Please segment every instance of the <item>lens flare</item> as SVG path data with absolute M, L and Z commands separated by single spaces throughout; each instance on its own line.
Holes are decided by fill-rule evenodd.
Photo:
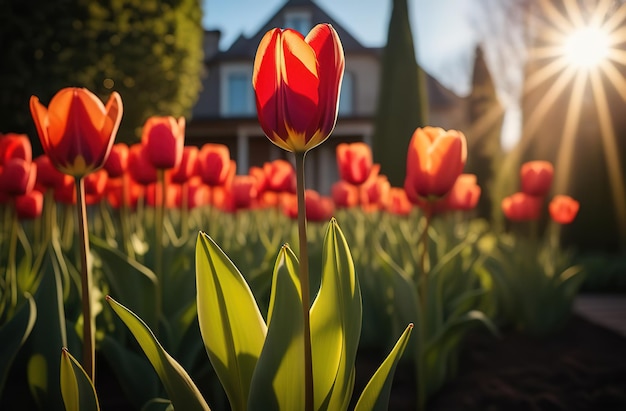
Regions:
M 609 56 L 610 50 L 610 41 L 608 33 L 597 27 L 583 27 L 570 34 L 566 39 L 563 49 L 563 54 L 569 63 L 581 68 L 592 68 L 603 62 Z

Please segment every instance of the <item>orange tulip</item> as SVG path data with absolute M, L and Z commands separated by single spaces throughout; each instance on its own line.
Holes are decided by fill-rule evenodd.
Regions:
M 291 29 L 280 30 L 276 28 L 267 32 L 260 42 L 255 58 L 252 82 L 255 91 L 257 111 L 260 124 L 268 138 L 276 145 L 288 151 L 297 152 L 305 152 L 325 141 L 334 128 L 338 110 L 339 92 L 345 65 L 343 47 L 335 30 L 328 24 L 318 24 L 305 36 Z
M 185 118 L 181 117 L 177 120 L 171 116 L 152 116 L 145 123 L 142 130 L 142 143 L 146 148 L 148 158 L 154 167 L 158 169 L 170 169 L 178 167 L 182 159 L 185 133 Z
M 518 192 L 510 196 L 506 197 L 502 200 L 501 207 L 506 217 L 512 221 L 525 221 L 538 220 L 541 214 L 542 200 L 540 197 L 533 196 L 523 192 Z
M 389 200 L 387 203 L 386 210 L 391 213 L 398 215 L 406 216 L 410 214 L 413 208 L 413 204 L 408 198 L 406 192 L 403 188 L 397 187 L 391 187 L 389 191 Z
M 373 157 L 371 149 L 367 144 L 361 142 L 351 143 L 352 144 L 344 143 L 339 144 L 336 149 L 336 155 L 340 178 L 352 184 L 357 185 L 364 183 L 369 176 L 373 165 Z
M 551 218 L 556 222 L 560 224 L 568 224 L 572 222 L 578 213 L 580 206 L 579 202 L 569 196 L 563 195 L 556 195 L 549 204 L 548 208 Z
M 407 159 L 407 170 L 404 187 L 410 200 L 416 204 L 420 203 L 420 197 L 430 200 L 440 198 L 450 191 L 456 180 L 464 168 L 467 156 L 466 139 L 462 132 L 454 130 L 446 130 L 436 127 L 416 128 L 409 144 Z
M 553 166 L 549 161 L 531 161 L 523 164 L 520 171 L 521 179 L 521 187 L 523 192 L 530 195 L 542 197 L 546 195 L 550 189 L 552 183 L 554 171 Z
M 55 167 L 64 173 L 77 177 L 81 177 L 94 171 L 103 166 L 111 150 L 122 116 L 122 103 L 121 98 L 117 92 L 113 92 L 105 106 L 95 95 L 85 88 L 63 88 L 51 100 L 48 108 L 42 105 L 36 96 L 32 96 L 30 100 L 30 109 L 43 149 L 50 158 Z

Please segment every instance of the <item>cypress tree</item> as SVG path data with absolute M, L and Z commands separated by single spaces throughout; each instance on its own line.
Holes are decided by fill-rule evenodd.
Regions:
M 387 175 L 392 186 L 400 186 L 404 184 L 406 156 L 409 141 L 415 129 L 426 124 L 427 102 L 425 75 L 418 65 L 416 60 L 413 40 L 408 13 L 407 0 L 393 0 L 393 6 L 388 31 L 387 44 L 383 51 L 380 88 L 374 135 L 373 152 L 375 161 L 381 164 L 381 173 Z
M 468 157 L 465 172 L 476 174 L 478 183 L 481 187 L 481 195 L 478 205 L 478 216 L 485 218 L 490 218 L 492 211 L 492 189 L 494 178 L 494 171 L 499 166 L 502 150 L 500 141 L 503 118 L 503 109 L 496 95 L 496 90 L 481 47 L 476 47 L 471 92 L 468 98 L 468 102 L 470 127 L 466 135 L 468 144 Z

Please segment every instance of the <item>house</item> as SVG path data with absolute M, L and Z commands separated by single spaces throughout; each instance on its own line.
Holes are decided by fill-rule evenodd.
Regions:
M 332 24 L 341 39 L 345 55 L 345 72 L 342 84 L 338 118 L 333 134 L 326 142 L 307 154 L 306 171 L 307 186 L 328 194 L 332 184 L 338 177 L 335 155 L 336 147 L 339 143 L 361 141 L 371 144 L 373 133 L 380 78 L 380 57 L 383 49 L 364 46 L 312 0 L 287 0 L 285 4 L 268 20 L 258 32 L 250 37 L 241 36 L 226 50 L 218 50 L 219 31 L 206 31 L 205 39 L 206 76 L 203 80 L 203 90 L 193 111 L 192 119 L 187 127 L 186 138 L 188 144 L 202 145 L 207 142 L 227 144 L 237 164 L 237 173 L 246 174 L 250 166 L 259 166 L 267 161 L 279 158 L 291 159 L 290 155 L 274 145 L 266 138 L 258 122 L 252 84 L 253 61 L 260 40 L 267 31 L 275 27 L 292 28 L 305 34 L 317 23 L 325 22 Z M 444 88 L 433 78 L 428 76 L 428 89 L 432 123 L 448 128 L 460 127 L 457 123 L 465 120 L 463 100 Z

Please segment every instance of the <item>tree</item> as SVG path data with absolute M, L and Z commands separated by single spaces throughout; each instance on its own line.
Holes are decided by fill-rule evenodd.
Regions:
M 425 74 L 417 64 L 412 34 L 408 14 L 407 0 L 393 0 L 392 12 L 389 24 L 387 43 L 383 53 L 382 60 L 381 80 L 373 144 L 374 160 L 381 164 L 381 172 L 386 175 L 393 186 L 402 186 L 404 182 L 406 155 L 409 141 L 415 129 L 426 124 L 427 102 Z
M 200 78 L 202 67 L 202 12 L 199 0 L 172 0 L 160 1 L 128 0 L 107 0 L 96 2 L 85 0 L 33 0 L 26 2 L 18 0 L 7 0 L 0 4 L 0 46 L 3 64 L 0 68 L 0 82 L 4 85 L 0 98 L 0 126 L 4 131 L 23 132 L 35 135 L 28 107 L 30 95 L 37 95 L 45 105 L 60 88 L 71 86 L 86 87 L 105 100 L 115 90 L 121 94 L 124 105 L 124 114 L 117 139 L 129 142 L 136 139 L 145 120 L 152 115 L 190 116 L 201 87 Z

